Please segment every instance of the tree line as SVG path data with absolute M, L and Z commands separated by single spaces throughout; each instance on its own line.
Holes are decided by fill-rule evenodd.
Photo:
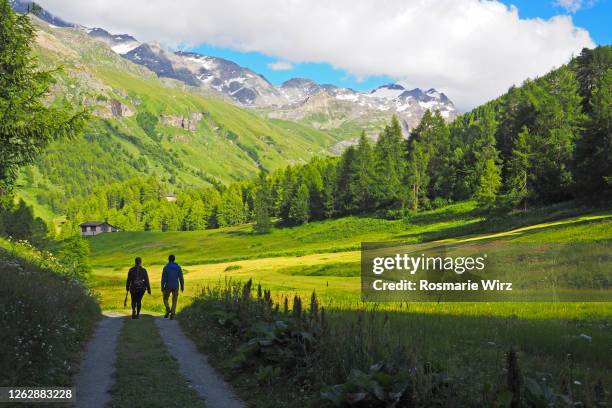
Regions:
M 513 87 L 504 95 L 465 114 L 448 124 L 438 112 L 427 111 L 406 139 L 395 116 L 373 143 L 363 132 L 356 145 L 348 147 L 340 157 L 314 159 L 304 165 L 294 165 L 269 173 L 262 173 L 252 180 L 202 189 L 179 192 L 174 203 L 163 200 L 164 186 L 152 179 L 136 179 L 100 188 L 86 200 L 75 199 L 68 206 L 69 220 L 105 219 L 124 229 L 149 230 L 197 230 L 253 222 L 257 231 L 265 232 L 271 228 L 273 219 L 283 226 L 295 226 L 310 221 L 353 215 L 368 214 L 390 218 L 401 217 L 409 213 L 438 207 L 456 201 L 474 199 L 489 211 L 506 211 L 576 199 L 594 203 L 612 197 L 612 46 L 586 49 L 569 64 L 518 87 Z
M 49 199 L 68 216 L 61 234 L 74 234 L 80 222 L 87 220 L 105 220 L 125 230 L 196 230 L 234 225 L 254 221 L 256 231 L 265 232 L 271 228 L 272 219 L 285 226 L 299 225 L 309 221 L 363 214 L 392 218 L 466 199 L 475 199 L 490 211 L 502 211 L 574 199 L 590 202 L 610 200 L 612 192 L 612 46 L 583 51 L 567 65 L 510 90 L 504 95 L 465 114 L 448 125 L 438 112 L 426 112 L 418 126 L 405 139 L 398 118 L 393 118 L 374 142 L 364 134 L 339 157 L 314 159 L 307 164 L 295 165 L 227 186 L 211 182 L 211 187 L 178 191 L 176 202 L 165 200 L 167 192 L 177 187 L 169 179 L 163 182 L 150 178 L 135 178 L 108 184 L 108 180 L 86 197 L 76 193 L 69 201 L 55 195 Z M 4 113 L 0 125 L 0 204 L 5 230 L 18 228 L 10 220 L 25 219 L 32 236 L 44 235 L 43 225 L 22 203 L 14 204 L 12 191 L 19 168 L 32 163 L 49 142 L 58 138 L 73 138 L 82 132 L 88 116 L 61 100 L 50 106 L 42 100 L 52 84 L 53 73 L 38 70 L 31 48 L 34 30 L 27 16 L 16 15 L 6 0 L 0 0 L 1 65 L 0 78 L 0 110 Z M 154 128 L 156 119 L 142 114 L 136 121 L 146 131 Z

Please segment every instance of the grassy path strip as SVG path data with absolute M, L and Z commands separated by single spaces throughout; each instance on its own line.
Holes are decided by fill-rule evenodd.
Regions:
M 127 320 L 120 336 L 117 352 L 115 383 L 111 391 L 112 399 L 108 405 L 110 407 L 164 407 L 171 406 L 194 407 L 205 407 L 204 403 L 196 391 L 180 373 L 178 364 L 168 351 L 151 316 L 141 315 L 140 320 Z
M 76 396 L 77 400 L 75 404 L 76 407 L 85 407 L 89 408 L 104 407 L 111 397 L 109 392 L 112 385 L 117 342 L 121 328 L 125 319 L 120 315 L 111 313 L 106 315 L 99 323 L 93 336 L 87 345 L 79 371 L 75 378 Z
M 205 357 L 198 352 L 194 343 L 184 335 L 177 321 L 168 320 L 158 317 L 155 320 L 160 333 L 170 352 L 179 361 L 180 372 L 190 381 L 197 392 L 205 399 L 206 403 L 209 408 L 243 408 L 245 405 L 236 397 L 231 389 L 207 362 Z

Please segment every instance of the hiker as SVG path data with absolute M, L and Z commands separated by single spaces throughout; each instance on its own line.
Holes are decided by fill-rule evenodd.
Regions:
M 141 308 L 141 302 L 146 290 L 151 295 L 151 290 L 148 275 L 146 269 L 142 267 L 142 261 L 140 257 L 135 257 L 135 265 L 129 270 L 126 283 L 126 296 L 128 291 L 130 292 L 132 312 L 132 319 L 139 319 L 139 316 Z
M 178 295 L 179 281 L 180 283 L 180 289 L 182 293 L 184 290 L 184 281 L 181 267 L 175 262 L 175 255 L 170 255 L 168 259 L 169 261 L 167 265 L 163 269 L 161 281 L 161 286 L 163 294 L 163 299 L 166 311 L 164 318 L 166 318 L 170 315 L 171 320 L 174 320 Z M 170 309 L 168 299 L 171 293 L 172 295 L 172 305 Z

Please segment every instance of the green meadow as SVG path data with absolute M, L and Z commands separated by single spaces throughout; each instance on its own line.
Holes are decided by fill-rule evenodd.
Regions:
M 423 249 L 443 242 L 456 244 L 502 240 L 506 242 L 564 242 L 607 241 L 612 238 L 612 211 L 606 210 L 585 213 L 568 206 L 547 207 L 530 213 L 511 215 L 499 220 L 490 220 L 471 202 L 465 202 L 426 212 L 401 220 L 392 220 L 352 217 L 312 223 L 292 228 L 274 228 L 270 234 L 255 234 L 251 225 L 192 232 L 123 232 L 100 235 L 89 239 L 91 250 L 91 262 L 94 269 L 90 280 L 91 285 L 101 296 L 104 310 L 122 308 L 124 294 L 122 289 L 126 273 L 136 256 L 140 256 L 148 269 L 153 291 L 152 298 L 145 297 L 146 307 L 153 311 L 161 311 L 160 275 L 168 255 L 174 253 L 184 269 L 187 288 L 181 306 L 187 304 L 203 287 L 228 279 L 245 281 L 251 278 L 276 293 L 309 293 L 313 290 L 329 304 L 360 304 L 360 242 L 380 242 L 395 241 L 419 244 Z M 500 303 L 493 306 L 472 306 L 503 315 L 508 310 L 523 310 L 526 315 L 546 313 L 549 308 L 544 309 L 523 304 L 508 305 Z M 569 317 L 579 317 L 579 310 L 590 309 L 595 315 L 605 315 L 610 309 L 586 304 L 580 306 L 552 307 L 553 315 L 560 310 Z M 435 305 L 436 310 L 454 309 L 458 306 Z M 411 305 L 417 308 L 429 306 Z
M 254 284 L 271 290 L 273 300 L 281 305 L 285 295 L 291 299 L 297 294 L 306 300 L 315 291 L 335 330 L 347 336 L 360 326 L 359 353 L 336 358 L 346 361 L 359 354 L 361 361 L 350 363 L 364 368 L 385 357 L 384 344 L 399 344 L 422 361 L 430 362 L 462 384 L 465 399 L 482 392 L 483 384 L 498 383 L 504 369 L 504 354 L 512 347 L 519 350 L 522 368 L 529 375 L 556 385 L 572 377 L 571 391 L 586 398 L 591 395 L 594 384 L 603 378 L 609 385 L 612 303 L 562 302 L 538 303 L 531 302 L 415 303 L 365 303 L 360 300 L 360 243 L 382 241 L 412 242 L 424 248 L 444 242 L 460 243 L 487 242 L 609 242 L 612 237 L 612 210 L 582 212 L 569 206 L 549 207 L 496 220 L 488 219 L 467 201 L 402 220 L 391 221 L 371 218 L 348 218 L 312 223 L 293 228 L 275 228 L 269 235 L 254 234 L 250 225 L 199 232 L 127 232 L 101 235 L 90 239 L 93 269 L 89 285 L 99 294 L 103 309 L 123 310 L 125 275 L 135 256 L 142 256 L 152 282 L 152 296 L 145 295 L 143 309 L 156 313 L 163 312 L 159 280 L 167 254 L 174 253 L 185 269 L 186 290 L 179 299 L 179 307 L 192 315 L 203 316 L 211 312 L 197 312 L 188 307 L 199 297 L 204 288 L 224 286 L 229 282 L 253 280 Z M 192 334 L 204 351 L 210 354 L 220 370 L 225 370 L 227 350 L 221 351 L 213 345 L 215 339 L 196 330 Z M 247 399 L 261 403 L 267 398 L 245 382 L 234 384 Z

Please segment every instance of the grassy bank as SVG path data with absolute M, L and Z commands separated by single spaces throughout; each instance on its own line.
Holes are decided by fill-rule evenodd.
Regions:
M 77 279 L 67 274 L 51 256 L 37 251 L 26 245 L 0 240 L 0 311 L 0 386 L 67 386 L 71 384 L 71 378 L 79 355 L 97 320 L 101 316 L 98 304 L 87 288 Z
M 151 407 L 181 406 L 186 407 L 204 407 L 204 404 L 195 391 L 179 372 L 178 364 L 169 353 L 159 333 L 152 317 L 147 315 L 141 315 L 141 319 L 125 321 L 117 348 L 116 373 L 115 382 L 111 391 L 112 399 L 108 406 L 113 408 L 142 406 Z
M 444 313 L 437 313 L 433 305 L 429 313 L 419 312 L 421 305 L 385 308 L 376 305 L 364 306 L 360 309 L 323 306 L 306 298 L 301 299 L 302 307 L 296 307 L 295 299 L 289 299 L 286 312 L 283 298 L 279 303 L 235 283 L 213 288 L 202 295 L 180 314 L 180 322 L 202 351 L 212 356 L 212 361 L 248 402 L 260 407 L 337 406 L 434 406 L 506 406 L 508 395 L 521 392 L 523 406 L 570 406 L 575 403 L 593 406 L 606 401 L 601 389 L 609 389 L 611 382 L 608 354 L 612 339 L 609 319 L 591 319 L 585 316 L 574 322 L 555 318 L 521 318 L 513 315 L 497 316 L 499 304 L 454 304 Z M 520 374 L 510 374 L 508 361 L 510 353 L 516 353 Z M 520 381 L 519 389 L 509 388 L 508 381 Z M 533 308 L 548 306 L 539 303 Z

